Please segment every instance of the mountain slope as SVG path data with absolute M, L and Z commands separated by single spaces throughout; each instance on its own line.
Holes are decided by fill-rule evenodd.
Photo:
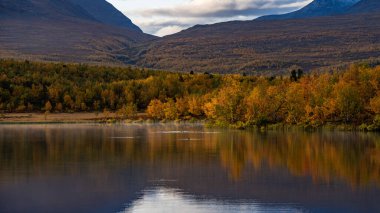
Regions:
M 314 0 L 314 1 L 299 10 L 290 13 L 279 15 L 274 15 L 264 16 L 257 19 L 260 20 L 277 20 L 294 19 L 305 18 L 325 16 L 341 14 L 345 12 L 353 5 L 359 1 L 360 0 Z
M 99 21 L 103 23 L 111 25 L 120 27 L 124 27 L 142 32 L 140 28 L 132 23 L 132 21 L 119 11 L 114 8 L 111 4 L 104 0 L 71 0 L 72 2 L 73 3 L 78 5 L 85 9 L 89 14 Z
M 310 69 L 338 65 L 355 61 L 380 58 L 380 13 L 371 13 L 373 14 L 344 15 L 332 17 L 323 17 L 304 19 L 278 20 L 271 20 L 237 21 L 204 26 L 197 26 L 154 42 L 146 47 L 144 53 L 138 61 L 138 65 L 161 69 L 180 70 L 184 71 L 215 72 L 223 73 L 230 72 L 247 72 L 276 71 L 285 70 L 293 65 L 298 65 L 306 69 Z
M 114 25 L 102 23 L 95 18 L 84 8 L 77 4 L 73 4 L 70 0 L 0 0 L 0 42 L 0 57 L 55 61 L 85 62 L 106 63 L 116 63 L 121 60 L 125 62 L 129 60 L 125 55 L 129 55 L 129 50 L 137 43 L 152 39 L 155 37 L 142 33 L 139 29 L 124 27 L 119 27 Z M 126 51 L 123 56 L 114 53 L 120 50 Z
M 16 0 L 18 1 L 10 0 L 0 0 L 0 10 L 3 14 L 2 18 L 12 19 L 21 17 L 26 18 L 32 18 L 41 17 L 53 19 L 71 18 L 76 18 L 94 21 L 96 20 L 85 10 L 79 6 L 74 4 L 69 3 L 67 0 Z
M 379 12 L 380 10 L 380 1 L 378 0 L 362 0 L 356 4 L 346 12 L 351 14 L 356 13 L 364 13 L 375 12 Z

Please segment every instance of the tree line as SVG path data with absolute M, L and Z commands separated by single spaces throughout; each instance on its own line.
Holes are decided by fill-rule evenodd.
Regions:
M 109 67 L 74 64 L 28 62 L 29 61 L 0 60 L 0 109 L 3 113 L 16 112 L 91 112 L 108 110 L 121 113 L 126 116 L 139 112 L 146 112 L 149 117 L 159 120 L 196 119 L 206 119 L 220 125 L 249 126 L 262 126 L 279 123 L 296 124 L 305 124 L 315 126 L 320 126 L 329 123 L 342 123 L 360 125 L 365 129 L 373 130 L 380 128 L 380 67 L 372 67 L 365 65 L 353 65 L 343 72 L 335 72 L 320 74 L 304 74 L 299 70 L 291 72 L 288 76 L 267 77 L 261 76 L 198 74 L 190 73 L 186 74 L 127 67 Z

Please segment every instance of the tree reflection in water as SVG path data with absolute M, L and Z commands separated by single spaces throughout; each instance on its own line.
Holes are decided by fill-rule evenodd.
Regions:
M 45 175 L 50 172 L 62 172 L 66 174 L 82 172 L 84 164 L 91 165 L 85 169 L 95 169 L 101 177 L 103 171 L 105 177 L 109 169 L 130 166 L 160 167 L 164 168 L 171 164 L 182 165 L 206 165 L 218 160 L 223 167 L 228 169 L 230 179 L 238 182 L 247 167 L 254 171 L 259 172 L 263 166 L 271 168 L 284 168 L 296 176 L 311 176 L 314 181 L 321 181 L 327 183 L 334 180 L 342 180 L 354 187 L 366 186 L 370 184 L 380 185 L 380 138 L 379 134 L 330 132 L 317 132 L 313 133 L 299 132 L 276 132 L 260 133 L 249 131 L 227 130 L 210 130 L 200 126 L 178 125 L 106 126 L 93 125 L 65 126 L 25 126 L 20 128 L 15 126 L 4 126 L 0 128 L 0 176 L 20 176 L 18 172 L 22 172 L 32 176 Z M 179 130 L 176 132 L 166 132 L 171 130 Z M 63 164 L 65 169 L 59 170 Z
M 376 134 L 327 132 L 270 132 L 266 133 L 221 129 L 208 129 L 198 125 L 151 124 L 153 125 L 108 126 L 104 125 L 58 125 L 8 126 L 4 125 L 0 127 L 0 212 L 118 212 L 140 210 L 147 213 L 152 206 L 159 212 L 163 212 L 168 206 L 181 205 L 181 209 L 191 212 L 192 209 L 239 211 L 238 206 L 252 211 L 287 212 L 375 212 L 380 209 L 380 136 Z M 158 196 L 165 188 L 165 201 Z

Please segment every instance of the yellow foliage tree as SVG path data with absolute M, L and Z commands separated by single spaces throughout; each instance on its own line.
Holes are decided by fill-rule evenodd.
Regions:
M 52 108 L 52 106 L 50 102 L 51 101 L 47 101 L 45 104 L 45 107 L 44 108 L 46 112 L 51 112 Z
M 188 110 L 190 114 L 197 117 L 202 115 L 203 113 L 203 97 L 193 95 L 188 98 Z
M 179 117 L 184 116 L 186 116 L 187 115 L 189 111 L 189 107 L 188 102 L 186 98 L 178 98 L 176 101 L 175 106 L 176 104 L 175 108 L 176 106 L 177 112 Z
M 160 100 L 156 99 L 155 99 L 151 101 L 146 111 L 149 116 L 156 119 L 164 119 L 165 117 L 164 109 L 164 105 Z
M 310 85 L 308 89 L 309 93 L 309 97 L 305 108 L 307 120 L 313 124 L 321 124 L 325 122 L 330 116 L 332 116 L 335 110 L 335 101 L 333 95 L 333 85 L 331 75 L 327 74 L 323 74 L 319 76 L 311 78 L 311 82 L 308 84 Z
M 304 91 L 302 85 L 299 83 L 294 83 L 290 84 L 285 98 L 286 102 L 286 106 L 287 114 L 286 120 L 288 123 L 295 124 L 300 123 L 303 119 L 306 112 L 305 110 L 306 108 L 306 103 Z
M 243 103 L 244 97 L 243 90 L 239 82 L 233 79 L 229 79 L 229 85 L 221 88 L 218 92 L 215 97 L 211 99 L 211 101 L 205 104 L 204 109 L 205 112 L 208 117 L 219 121 L 231 123 L 235 123 L 243 120 L 245 108 Z
M 363 103 L 362 105 L 360 94 L 357 88 L 354 84 L 353 84 L 342 80 L 336 84 L 334 90 L 335 90 L 336 104 L 336 110 L 340 117 L 338 117 L 346 122 L 352 121 L 358 117 L 363 108 Z
M 169 120 L 175 120 L 179 118 L 179 112 L 178 112 L 176 104 L 173 99 L 168 99 L 166 103 L 163 104 L 163 109 L 165 118 Z
M 370 107 L 373 112 L 377 114 L 380 114 L 380 91 L 375 97 L 371 99 L 370 103 Z
M 137 113 L 137 106 L 135 104 L 131 103 L 127 104 L 117 111 L 118 116 L 120 116 L 124 119 L 126 118 L 135 116 Z
M 252 90 L 245 100 L 245 104 L 247 108 L 245 116 L 246 120 L 250 122 L 255 123 L 258 125 L 264 125 L 269 122 L 274 124 L 277 120 L 277 119 L 281 117 L 281 110 L 284 101 L 282 93 L 284 92 L 280 91 L 280 86 L 269 86 L 266 84 L 260 84 Z
M 69 109 L 73 109 L 75 108 L 75 104 L 71 97 L 71 96 L 66 94 L 64 97 L 64 101 L 65 107 Z

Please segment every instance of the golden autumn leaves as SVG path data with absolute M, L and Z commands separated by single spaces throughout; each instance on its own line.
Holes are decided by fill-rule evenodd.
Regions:
M 52 113 L 71 112 L 99 112 L 104 111 L 115 112 L 124 118 L 133 117 L 137 112 L 144 113 L 150 118 L 157 120 L 179 120 L 204 119 L 217 124 L 229 126 L 244 127 L 256 125 L 260 127 L 272 124 L 303 124 L 309 126 L 321 126 L 327 124 L 348 124 L 358 126 L 365 123 L 364 129 L 376 130 L 380 128 L 380 93 L 380 67 L 371 68 L 365 65 L 359 65 L 353 66 L 344 71 L 321 74 L 308 74 L 295 78 L 291 75 L 274 77 L 254 76 L 175 73 L 134 68 L 130 68 L 91 66 L 70 64 L 66 65 L 58 64 L 22 62 L 0 60 L 0 112 L 43 112 L 48 111 Z
M 259 125 L 260 126 L 269 124 L 280 123 L 296 124 L 305 123 L 315 126 L 319 126 L 329 122 L 360 124 L 365 123 L 371 123 L 380 112 L 380 68 L 372 68 L 353 66 L 344 72 L 332 74 L 307 75 L 295 82 L 287 78 L 270 79 L 263 77 L 245 77 L 234 75 L 218 76 L 222 79 L 219 87 L 208 93 L 196 97 L 192 96 L 181 98 L 176 102 L 172 99 L 166 101 L 153 100 L 148 107 L 147 113 L 153 118 L 174 120 L 189 116 L 201 116 L 221 124 Z M 193 114 L 195 110 L 189 111 L 190 108 L 197 109 L 197 113 Z

